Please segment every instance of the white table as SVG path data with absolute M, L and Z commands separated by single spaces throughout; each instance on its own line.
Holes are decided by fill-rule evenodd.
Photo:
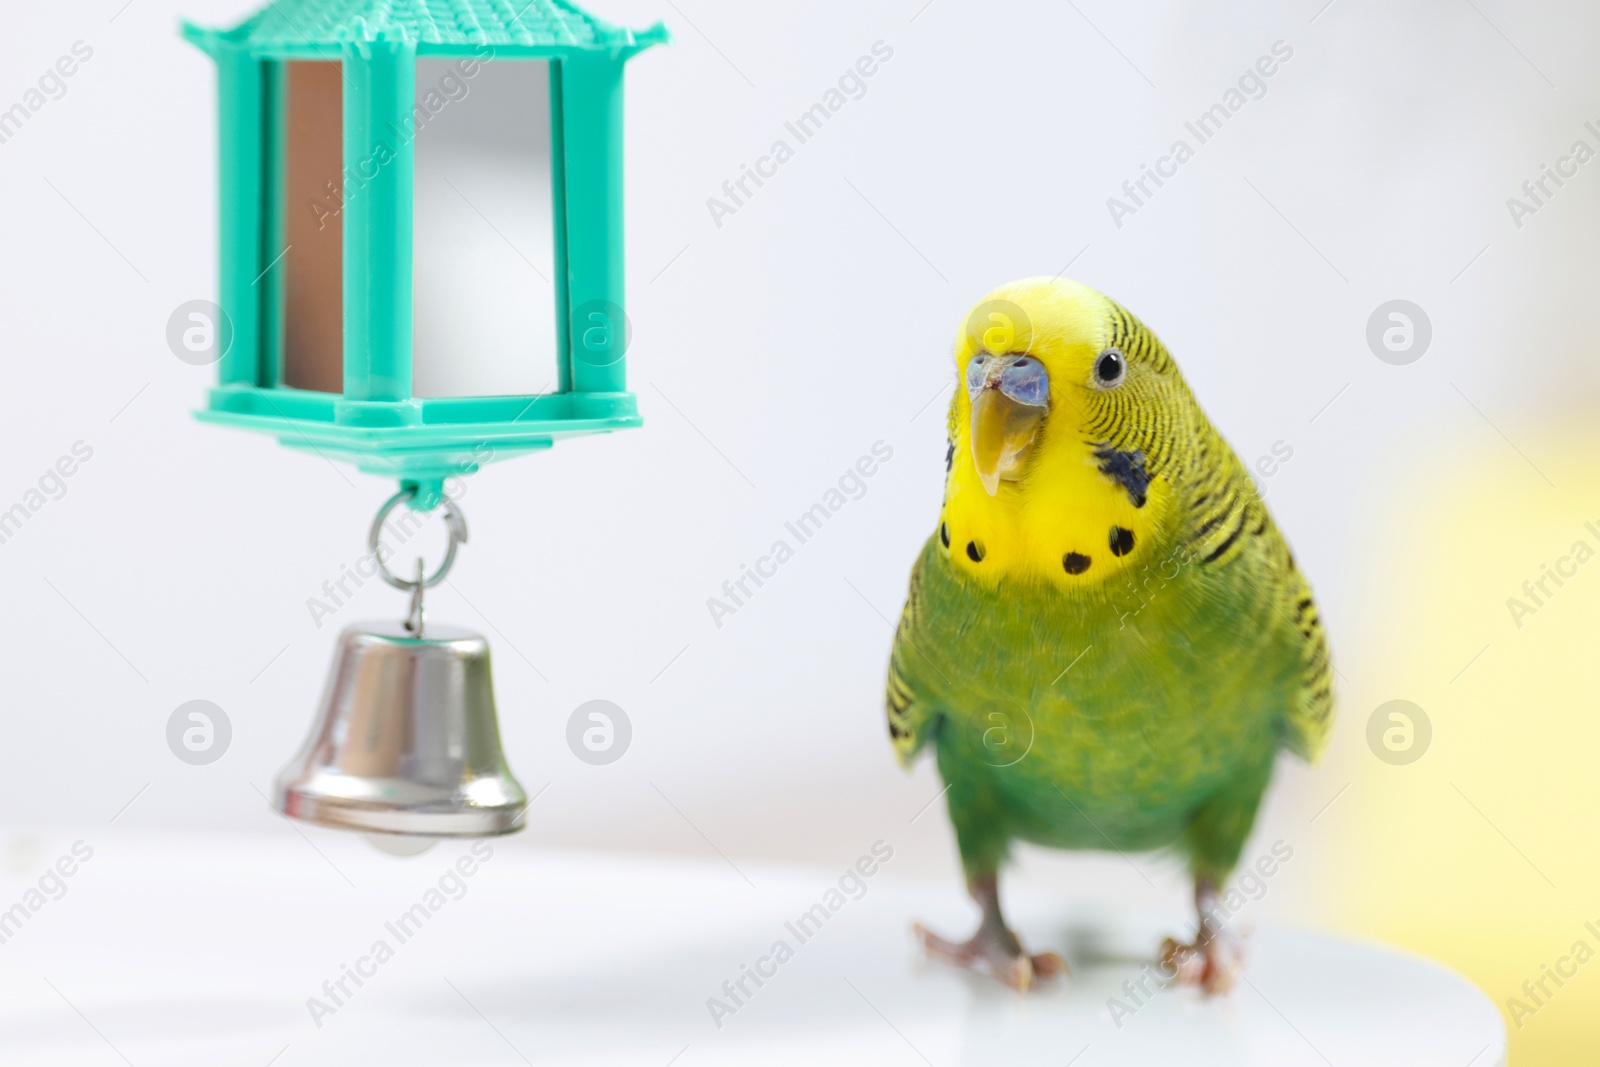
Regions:
M 1163 990 L 1114 1023 L 1107 1001 L 1138 976 L 1172 918 L 1075 913 L 1069 902 L 1018 895 L 1012 917 L 1033 946 L 1067 948 L 1073 980 L 1020 997 L 996 983 L 920 960 L 907 929 L 913 917 L 964 934 L 974 914 L 952 885 L 899 880 L 886 868 L 803 944 L 784 924 L 822 900 L 841 872 L 574 854 L 504 843 L 402 942 L 387 925 L 416 903 L 469 848 L 454 842 L 405 861 L 382 855 L 355 840 L 310 829 L 306 838 L 82 834 L 38 841 L 0 879 L 0 909 L 18 902 L 42 869 L 81 835 L 95 853 L 0 946 L 0 1061 L 10 1067 L 56 1064 L 204 1067 L 563 1064 L 698 1067 L 714 1064 L 1137 1065 L 1494 1067 L 1504 1061 L 1504 1035 L 1497 1009 L 1468 982 L 1425 960 L 1292 929 L 1263 928 L 1251 937 L 1245 981 L 1227 998 L 1204 1000 L 1190 990 Z M 782 938 L 795 950 L 751 996 L 717 1028 L 706 1002 L 722 990 Z M 370 975 L 336 1006 L 322 986 L 362 960 L 380 939 L 395 951 L 360 964 Z M 334 1010 L 315 1023 L 306 1001 L 315 995 Z

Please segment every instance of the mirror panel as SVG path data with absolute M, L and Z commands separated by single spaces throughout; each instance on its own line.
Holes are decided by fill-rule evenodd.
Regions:
M 413 395 L 420 397 L 524 395 L 554 391 L 556 384 L 556 345 L 549 69 L 546 61 L 512 60 L 487 61 L 425 58 L 418 60 L 415 150 L 413 294 Z

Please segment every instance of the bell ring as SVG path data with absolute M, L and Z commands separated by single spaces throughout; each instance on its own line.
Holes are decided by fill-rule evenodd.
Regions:
M 383 576 L 393 586 L 413 592 L 412 606 L 406 623 L 357 623 L 342 631 L 315 723 L 299 753 L 276 780 L 274 803 L 285 815 L 319 825 L 373 834 L 418 837 L 484 837 L 522 830 L 528 798 L 508 768 L 500 742 L 487 641 L 481 634 L 454 626 L 422 626 L 421 591 L 442 580 L 467 529 L 454 503 L 445 503 L 450 551 L 434 575 L 413 582 Z M 368 538 L 375 543 L 388 511 L 415 490 L 403 490 L 383 506 Z M 410 852 L 398 842 L 386 851 Z

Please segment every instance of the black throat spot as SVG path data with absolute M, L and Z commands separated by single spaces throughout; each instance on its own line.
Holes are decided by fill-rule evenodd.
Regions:
M 1149 481 L 1149 477 L 1145 469 L 1145 457 L 1142 451 L 1122 451 L 1106 446 L 1096 448 L 1094 454 L 1099 463 L 1099 470 L 1125 488 L 1135 508 L 1141 508 L 1146 504 Z

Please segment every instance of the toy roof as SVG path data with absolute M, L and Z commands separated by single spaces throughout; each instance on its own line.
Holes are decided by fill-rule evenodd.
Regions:
M 261 55 L 324 57 L 329 49 L 375 42 L 414 42 L 419 54 L 471 54 L 486 44 L 511 56 L 555 54 L 577 51 L 632 53 L 670 39 L 663 23 L 640 31 L 619 27 L 586 12 L 566 0 L 272 0 L 265 7 L 230 30 L 209 30 L 185 24 L 185 36 L 209 52 L 220 46 L 238 48 Z

